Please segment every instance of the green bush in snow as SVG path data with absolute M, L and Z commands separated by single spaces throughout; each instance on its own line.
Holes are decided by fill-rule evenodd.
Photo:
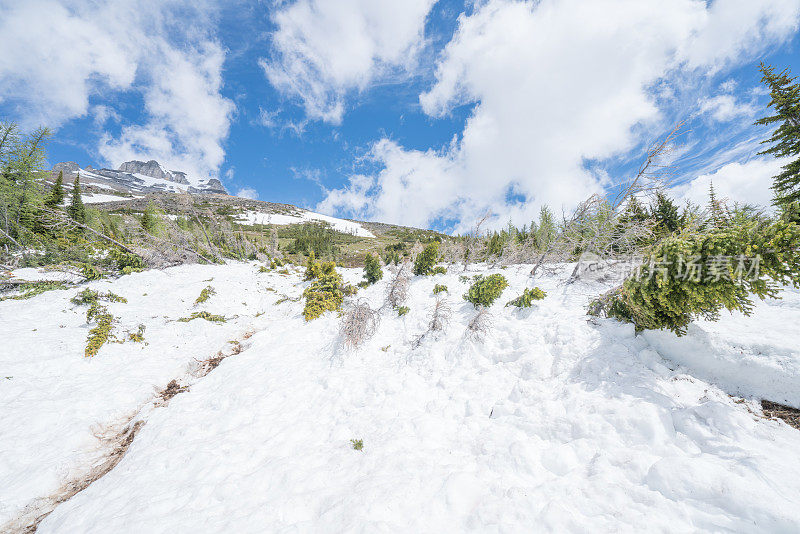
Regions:
M 493 274 L 486 277 L 480 277 L 471 285 L 468 291 L 463 297 L 466 300 L 471 303 L 476 307 L 481 306 L 491 306 L 494 302 L 508 285 L 506 278 L 500 274 Z
M 364 263 L 364 278 L 367 285 L 373 284 L 382 279 L 383 275 L 379 260 L 371 254 L 367 254 Z
M 531 307 L 534 300 L 540 300 L 546 298 L 546 292 L 536 287 L 532 288 L 526 288 L 520 296 L 508 302 L 506 306 L 512 305 L 521 308 Z
M 648 329 L 668 329 L 679 335 L 685 334 L 688 323 L 697 318 L 717 320 L 721 309 L 741 311 L 748 316 L 752 309 L 752 294 L 762 299 L 777 297 L 780 284 L 790 284 L 800 288 L 800 226 L 784 220 L 769 222 L 752 220 L 744 223 L 716 228 L 705 232 L 687 231 L 668 237 L 653 248 L 650 255 L 651 261 L 644 264 L 639 275 L 626 280 L 623 285 L 608 292 L 590 305 L 589 314 L 603 315 L 634 324 L 637 331 Z
M 438 257 L 438 242 L 431 242 L 418 254 L 414 262 L 413 273 L 416 275 L 429 275 L 434 273 L 434 267 Z

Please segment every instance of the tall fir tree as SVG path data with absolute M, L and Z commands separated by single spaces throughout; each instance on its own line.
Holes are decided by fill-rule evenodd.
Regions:
M 65 195 L 63 187 L 63 171 L 60 171 L 49 196 L 46 201 L 46 205 L 51 208 L 58 208 L 62 203 L 64 199 Z
M 81 189 L 78 175 L 75 179 L 72 192 L 71 203 L 68 209 L 68 213 L 72 219 L 80 223 L 85 223 L 86 219 L 86 210 L 81 197 Z
M 716 227 L 720 227 L 724 226 L 726 221 L 724 205 L 723 201 L 719 200 L 714 189 L 713 182 L 711 182 L 709 189 L 709 208 L 711 223 Z
M 775 194 L 774 204 L 781 205 L 800 200 L 800 84 L 795 82 L 796 78 L 792 77 L 788 68 L 776 74 L 775 68 L 761 63 L 760 68 L 763 75 L 761 80 L 770 90 L 770 101 L 768 106 L 774 110 L 774 114 L 760 119 L 754 124 L 761 125 L 778 125 L 769 139 L 762 142 L 773 145 L 758 154 L 771 154 L 780 158 L 795 158 L 782 167 L 782 172 L 775 177 L 772 188 Z
M 660 191 L 656 193 L 656 197 L 650 209 L 651 213 L 651 217 L 655 220 L 656 226 L 656 231 L 661 235 L 669 235 L 679 230 L 681 226 L 681 219 L 677 205 L 665 194 Z
M 625 207 L 620 217 L 620 223 L 625 224 L 630 224 L 643 222 L 651 218 L 649 214 L 648 214 L 646 209 L 638 199 L 637 197 L 633 196 L 626 202 Z

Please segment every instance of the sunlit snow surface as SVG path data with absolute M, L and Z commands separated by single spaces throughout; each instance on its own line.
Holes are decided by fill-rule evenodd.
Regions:
M 682 340 L 661 332 L 635 337 L 631 327 L 608 320 L 586 320 L 585 304 L 604 287 L 580 283 L 563 285 L 569 271 L 534 281 L 549 295 L 528 312 L 502 306 L 531 283 L 526 266 L 495 270 L 473 268 L 467 274 L 502 272 L 512 283 L 491 311 L 494 326 L 482 342 L 465 338 L 465 327 L 476 311 L 460 297 L 467 290 L 456 267 L 446 275 L 413 278 L 406 317 L 385 307 L 377 334 L 360 349 L 348 352 L 341 348 L 335 312 L 307 324 L 301 319 L 302 301 L 275 304 L 283 294 L 296 298 L 304 289 L 301 274 L 258 273 L 256 264 L 185 266 L 90 283 L 89 287 L 126 296 L 129 303 L 110 303 L 119 334 L 145 323 L 147 345 L 108 343 L 92 360 L 82 357 L 86 337 L 85 310 L 68 302 L 79 289 L 49 292 L 27 301 L 0 301 L 0 526 L 37 497 L 47 496 L 100 455 L 94 431 L 132 415 L 172 379 L 184 379 L 194 364 L 241 340 L 245 348 L 163 407 L 144 410 L 139 416 L 146 421 L 123 460 L 111 472 L 57 508 L 39 526 L 40 533 L 243 532 L 800 532 L 800 431 L 759 417 L 755 401 L 738 402 L 725 392 L 762 396 L 799 405 L 800 293 L 786 290 L 783 301 L 758 303 L 751 318 L 725 315 L 719 323 L 699 323 Z M 448 285 L 452 319 L 441 335 L 411 346 L 428 323 L 436 283 Z M 233 318 L 225 324 L 173 321 L 201 309 Z M 376 309 L 383 304 L 388 277 L 357 294 Z M 207 284 L 217 293 L 197 308 L 193 302 Z M 351 283 L 360 280 L 361 270 L 341 269 Z M 363 439 L 363 452 L 350 448 L 353 439 Z
M 265 213 L 263 212 L 248 210 L 238 216 L 237 219 L 248 224 L 279 225 L 302 224 L 302 223 L 319 221 L 327 223 L 337 231 L 354 235 L 361 237 L 376 237 L 371 232 L 356 222 L 341 219 L 313 212 L 302 210 L 298 210 L 290 214 Z

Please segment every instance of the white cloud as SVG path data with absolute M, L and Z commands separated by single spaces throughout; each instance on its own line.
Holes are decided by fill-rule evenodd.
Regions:
M 707 114 L 714 120 L 718 122 L 726 122 L 743 117 L 751 117 L 756 113 L 756 108 L 751 104 L 738 101 L 732 94 L 722 94 L 714 97 L 703 99 L 700 104 L 700 114 Z
M 393 72 L 406 69 L 412 65 L 421 46 L 425 19 L 435 0 L 342 0 L 335 2 L 327 0 L 298 0 L 279 10 L 273 18 L 278 28 L 272 36 L 274 52 L 273 57 L 263 59 L 260 63 L 270 83 L 286 96 L 298 99 L 303 103 L 308 117 L 338 124 L 343 117 L 345 96 L 350 91 L 363 89 L 371 82 Z
M 257 191 L 253 188 L 248 187 L 244 187 L 239 189 L 236 195 L 238 197 L 255 200 L 257 200 L 259 195 Z
M 600 161 L 626 153 L 638 144 L 634 129 L 657 126 L 662 118 L 653 86 L 673 76 L 689 76 L 717 70 L 788 36 L 796 28 L 799 1 L 752 0 L 718 0 L 709 6 L 702 0 L 544 0 L 534 3 L 505 0 L 481 2 L 473 14 L 461 17 L 458 30 L 440 58 L 434 86 L 419 98 L 425 113 L 441 117 L 460 104 L 476 103 L 460 137 L 440 151 L 411 151 L 385 139 L 374 144 L 372 155 L 384 168 L 373 177 L 354 176 L 344 188 L 330 192 L 318 209 L 345 212 L 373 219 L 424 226 L 438 219 L 455 220 L 455 230 L 465 230 L 488 208 L 495 214 L 495 226 L 511 219 L 520 225 L 534 217 L 543 202 L 558 210 L 566 208 L 607 185 L 602 174 L 587 169 L 586 160 Z M 749 17 L 733 16 L 740 7 Z
M 27 124 L 46 124 L 55 128 L 74 118 L 85 116 L 91 109 L 98 125 L 119 115 L 113 107 L 119 92 L 137 91 L 144 99 L 144 112 L 141 120 L 124 126 L 119 137 L 104 136 L 97 151 L 113 166 L 128 158 L 157 159 L 170 168 L 183 170 L 196 175 L 213 174 L 224 159 L 222 141 L 227 137 L 233 104 L 220 95 L 222 67 L 224 52 L 212 37 L 208 14 L 213 12 L 211 1 L 202 0 L 189 5 L 180 0 L 27 0 L 23 2 L 0 1 L 0 91 L 18 111 L 18 119 Z
M 704 206 L 708 203 L 710 186 L 713 182 L 716 195 L 721 199 L 726 199 L 731 203 L 735 202 L 753 204 L 765 208 L 769 208 L 772 200 L 772 192 L 770 188 L 773 182 L 772 178 L 781 171 L 781 167 L 786 161 L 770 157 L 753 159 L 745 162 L 734 162 L 724 165 L 712 173 L 704 174 L 689 182 L 673 188 L 672 193 L 678 200 L 687 200 L 699 205 Z
M 233 104 L 219 93 L 222 83 L 221 72 L 225 54 L 217 44 L 205 42 L 193 49 L 180 51 L 169 48 L 163 49 L 161 61 L 151 69 L 149 82 L 145 91 L 145 106 L 149 119 L 146 124 L 125 126 L 118 138 L 104 137 L 99 148 L 100 154 L 108 160 L 116 163 L 132 159 L 152 158 L 157 160 L 168 168 L 188 172 L 191 177 L 203 178 L 216 171 L 224 161 L 222 142 L 228 134 Z

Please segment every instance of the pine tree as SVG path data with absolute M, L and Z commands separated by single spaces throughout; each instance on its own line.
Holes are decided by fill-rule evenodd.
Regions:
M 656 198 L 650 209 L 651 211 L 651 217 L 656 221 L 656 230 L 659 234 L 664 235 L 672 234 L 681 228 L 681 220 L 678 208 L 673 201 L 662 192 L 656 192 Z
M 383 277 L 383 272 L 381 268 L 379 260 L 371 254 L 367 254 L 365 258 L 364 267 L 364 277 L 367 285 L 375 283 Z
M 775 193 L 775 204 L 780 205 L 800 200 L 800 150 L 800 84 L 795 82 L 796 78 L 790 76 L 790 72 L 788 68 L 776 75 L 774 68 L 761 63 L 760 68 L 763 76 L 761 81 L 769 87 L 771 97 L 768 107 L 772 108 L 776 114 L 759 119 L 755 124 L 762 125 L 778 124 L 771 137 L 762 142 L 772 144 L 770 148 L 763 150 L 758 154 L 772 154 L 777 157 L 795 158 L 782 167 L 783 171 L 775 177 L 772 188 Z
M 50 197 L 46 200 L 46 205 L 51 208 L 56 208 L 60 207 L 65 195 L 63 187 L 63 171 L 59 171 L 58 176 L 51 191 Z
M 726 219 L 722 201 L 717 198 L 712 182 L 709 189 L 709 210 L 711 217 L 711 223 L 718 228 L 724 226 Z
M 544 205 L 540 211 L 540 217 L 536 235 L 536 243 L 540 250 L 546 249 L 551 242 L 555 239 L 556 231 L 556 226 L 554 221 L 554 217 L 548 206 Z
M 645 207 L 642 204 L 635 196 L 632 196 L 626 204 L 623 212 L 620 217 L 620 223 L 625 224 L 632 224 L 646 221 L 650 218 Z
M 72 192 L 71 203 L 68 209 L 68 213 L 72 219 L 80 223 L 85 223 L 86 219 L 86 210 L 81 197 L 81 191 L 79 179 L 79 173 L 75 180 Z

